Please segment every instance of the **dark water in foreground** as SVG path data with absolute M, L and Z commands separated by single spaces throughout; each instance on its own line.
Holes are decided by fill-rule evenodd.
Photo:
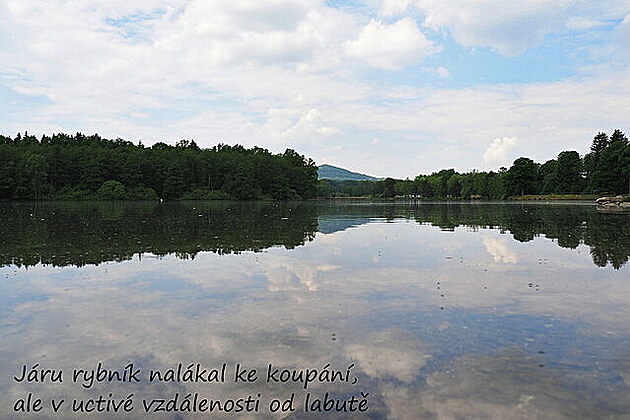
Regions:
M 34 204 L 0 204 L 0 418 L 64 419 L 155 418 L 166 419 L 211 418 L 527 419 L 630 419 L 630 214 L 600 213 L 591 205 L 480 203 L 449 204 L 209 203 L 38 203 Z M 33 375 L 47 368 L 63 372 L 62 382 L 52 382 L 50 376 L 19 382 L 23 366 Z M 99 365 L 121 374 L 90 384 L 88 373 Z M 368 410 L 343 413 L 304 411 L 307 392 L 309 410 L 323 410 L 335 399 L 342 407 Z M 216 401 L 226 413 L 191 412 L 204 399 Z M 42 398 L 42 411 L 19 413 L 20 401 Z M 180 376 L 168 381 L 148 380 L 151 370 L 176 375 L 181 362 Z M 192 371 L 205 369 L 210 383 L 193 382 L 187 367 L 193 363 Z M 282 383 L 282 372 L 318 376 L 307 385 L 297 376 Z M 133 403 L 131 413 L 113 412 L 120 401 Z M 272 399 L 279 398 L 281 409 L 271 414 Z M 65 400 L 55 415 L 50 403 Z M 73 369 L 86 369 L 73 378 Z M 236 366 L 243 374 L 235 381 Z M 281 407 L 293 395 L 293 404 Z M 159 406 L 168 411 L 152 413 Z

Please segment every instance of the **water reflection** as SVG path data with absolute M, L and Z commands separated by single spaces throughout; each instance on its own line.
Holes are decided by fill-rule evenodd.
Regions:
M 198 252 L 235 253 L 246 251 L 260 251 L 277 245 L 291 249 L 311 241 L 317 231 L 328 234 L 352 228 L 378 220 L 393 221 L 397 219 L 414 220 L 418 223 L 436 226 L 445 231 L 452 231 L 459 226 L 472 229 L 489 228 L 511 233 L 516 242 L 529 242 L 540 236 L 553 240 L 559 247 L 575 249 L 581 244 L 588 244 L 594 264 L 601 267 L 608 265 L 619 268 L 628 261 L 630 254 L 630 213 L 598 213 L 592 205 L 561 205 L 464 203 L 396 205 L 389 203 L 358 205 L 299 203 L 247 203 L 207 202 L 174 204 L 109 202 L 105 203 L 41 203 L 0 206 L 0 217 L 4 222 L 0 227 L 0 234 L 4 239 L 0 245 L 0 265 L 32 266 L 40 263 L 58 266 L 96 264 L 108 261 L 128 260 L 135 254 L 148 253 L 159 256 L 174 254 L 181 258 L 194 258 Z M 499 253 L 502 246 L 499 242 L 485 244 Z
M 10 264 L 30 266 L 40 263 L 58 266 L 96 264 L 103 262 L 129 260 L 134 254 L 149 253 L 160 256 L 172 253 L 183 259 L 192 258 L 200 251 L 210 251 L 222 254 L 246 251 L 258 251 L 274 246 L 281 245 L 290 249 L 312 240 L 317 228 L 317 218 L 316 207 L 304 204 L 203 202 L 178 204 L 104 202 L 87 203 L 60 203 L 0 205 L 0 218 L 5 221 L 0 228 L 0 234 L 4 239 L 0 247 L 0 264 Z
M 530 206 L 512 205 L 332 206 L 253 204 L 194 205 L 117 206 L 112 211 L 84 203 L 79 207 L 14 206 L 1 211 L 22 222 L 4 224 L 2 233 L 15 235 L 2 245 L 4 267 L 0 269 L 0 408 L 9 418 L 14 402 L 30 390 L 45 399 L 60 397 L 88 398 L 111 392 L 120 399 L 133 392 L 137 407 L 132 415 L 91 414 L 90 418 L 207 418 L 209 414 L 168 413 L 142 414 L 141 399 L 190 392 L 221 400 L 260 392 L 263 402 L 296 393 L 296 412 L 227 413 L 226 418 L 513 419 L 624 419 L 630 417 L 630 292 L 627 287 L 628 266 L 600 268 L 592 263 L 590 236 L 611 235 L 597 247 L 627 242 L 627 215 L 599 215 L 589 206 Z M 208 368 L 226 363 L 232 370 L 237 363 L 265 372 L 268 364 L 288 368 L 330 367 L 343 370 L 353 363 L 358 383 L 315 384 L 307 390 L 293 384 L 255 383 L 198 384 L 176 383 L 102 384 L 86 391 L 68 381 L 61 384 L 18 384 L 11 380 L 21 365 L 35 363 L 68 371 L 76 367 L 93 367 L 99 361 L 118 369 L 130 363 L 143 370 L 171 368 L 179 363 L 200 363 Z M 301 403 L 307 391 L 320 396 L 327 392 L 341 399 L 368 392 L 370 405 L 368 412 L 336 415 L 303 413 Z M 48 412 L 43 416 L 24 415 L 19 418 L 69 418 Z M 536 226 L 527 230 L 523 217 Z

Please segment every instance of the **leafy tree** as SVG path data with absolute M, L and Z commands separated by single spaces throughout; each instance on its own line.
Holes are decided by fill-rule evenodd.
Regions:
M 555 171 L 555 176 L 556 186 L 553 191 L 560 193 L 579 193 L 584 189 L 585 185 L 584 179 L 582 176 L 582 162 L 579 155 L 576 151 L 564 151 L 559 154 Z
M 479 172 L 474 174 L 473 182 L 473 186 L 474 190 L 473 194 L 488 198 L 498 198 L 496 197 L 491 197 L 490 188 L 489 189 L 490 174 L 483 172 Z
M 183 171 L 178 162 L 171 162 L 168 166 L 165 173 L 164 180 L 164 184 L 162 192 L 162 198 L 169 200 L 178 199 L 184 192 L 185 184 Z
M 447 185 L 447 192 L 449 196 L 454 197 L 460 197 L 462 185 L 461 184 L 462 176 L 455 173 L 448 178 Z
M 586 156 L 584 161 L 584 165 L 586 169 L 588 184 L 587 190 L 602 193 L 611 193 L 620 194 L 628 191 L 629 189 L 625 166 L 625 151 L 628 146 L 628 139 L 622 131 L 617 129 L 613 133 L 609 139 L 604 133 L 600 133 L 595 137 L 600 139 L 593 142 L 591 149 L 593 152 Z
M 536 194 L 538 189 L 538 181 L 537 177 L 538 167 L 531 158 L 521 157 L 516 159 L 511 167 L 507 172 L 505 182 L 505 191 L 508 196 L 524 195 L 529 194 Z
M 31 199 L 41 199 L 45 190 L 48 168 L 48 164 L 44 156 L 38 153 L 27 151 L 24 155 L 17 169 L 18 184 L 16 189 L 19 197 Z
M 586 192 L 592 192 L 596 190 L 593 179 L 597 168 L 597 164 L 599 156 L 592 152 L 585 155 L 583 161 L 583 165 L 585 173 L 587 186 L 586 188 Z
M 616 194 L 620 194 L 626 191 L 627 186 L 623 173 L 622 162 L 620 159 L 625 148 L 623 142 L 618 141 L 611 144 L 601 153 L 597 162 L 597 166 L 592 177 L 592 185 L 594 185 L 597 191 Z
M 13 140 L 10 138 L 0 136 L 0 199 L 8 199 L 12 198 L 15 191 L 17 171 L 16 162 L 18 158 L 16 151 L 12 146 Z
M 233 198 L 239 200 L 251 200 L 257 197 L 257 192 L 252 175 L 252 171 L 248 169 L 245 165 L 238 165 L 235 170 L 229 173 L 224 186 L 224 191 L 228 193 Z M 274 188 L 278 189 L 274 193 L 281 195 L 284 190 L 288 190 L 288 184 L 274 183 Z
M 550 194 L 558 192 L 558 175 L 557 171 L 558 161 L 553 159 L 546 162 L 539 167 L 538 174 L 538 178 L 541 182 L 540 193 L 543 194 Z
M 395 185 L 395 191 L 396 195 L 405 196 L 409 196 L 415 193 L 414 182 L 408 179 L 406 179 L 401 181 L 397 181 Z
M 415 189 L 418 194 L 424 197 L 433 197 L 434 193 L 431 185 L 429 184 L 427 176 L 419 175 L 414 179 Z
M 110 180 L 103 183 L 99 189 L 97 190 L 96 195 L 99 199 L 110 200 L 123 200 L 127 198 L 127 193 L 123 184 L 114 180 Z
M 395 197 L 396 193 L 395 188 L 396 180 L 392 178 L 389 177 L 382 181 L 378 181 L 377 183 L 380 187 L 380 195 L 383 197 L 387 198 L 391 198 Z
M 624 178 L 624 183 L 627 187 L 626 193 L 630 195 L 630 144 L 624 147 L 620 155 L 619 159 L 619 163 L 621 170 L 621 172 Z
M 488 174 L 488 197 L 492 199 L 502 199 L 505 197 L 506 193 L 505 179 L 507 175 L 507 171 L 504 170 L 498 173 L 490 172 Z

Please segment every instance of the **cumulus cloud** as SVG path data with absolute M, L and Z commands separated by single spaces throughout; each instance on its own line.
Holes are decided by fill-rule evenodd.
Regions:
M 483 157 L 484 161 L 489 162 L 501 162 L 507 160 L 508 156 L 508 152 L 517 144 L 518 140 L 514 137 L 505 137 L 501 138 L 495 138 L 493 141 L 484 153 Z
M 391 70 L 399 69 L 435 51 L 434 43 L 427 39 L 418 28 L 414 20 L 408 17 L 400 20 L 390 25 L 374 20 L 364 27 L 357 39 L 350 41 L 345 44 L 348 55 L 361 59 L 371 66 Z
M 384 16 L 395 16 L 403 14 L 408 8 L 412 0 L 384 0 L 381 6 L 379 13 Z
M 273 62 L 278 65 L 301 61 L 309 58 L 316 46 L 316 41 L 308 23 L 309 19 L 308 14 L 311 3 L 306 1 L 266 0 L 258 2 L 234 2 L 204 1 L 194 0 L 175 18 L 161 27 L 159 43 L 168 49 L 179 48 L 184 51 L 195 52 L 189 58 L 193 60 L 205 61 L 209 64 L 240 64 L 253 61 Z
M 286 140 L 297 139 L 297 140 L 314 137 L 318 138 L 331 136 L 341 133 L 340 129 L 326 124 L 323 114 L 319 110 L 315 109 L 302 110 L 298 109 L 279 109 L 273 108 L 267 111 L 268 120 L 263 130 L 268 133 Z
M 576 0 L 536 0 L 516 3 L 499 0 L 457 0 L 446 2 L 439 0 L 416 0 L 413 4 L 425 14 L 425 25 L 437 30 L 447 29 L 458 43 L 465 46 L 486 46 L 494 49 L 503 55 L 516 55 L 531 47 L 540 43 L 547 34 L 563 28 L 569 8 Z
M 369 2 L 375 10 L 337 7 L 315 0 L 262 0 L 258 2 L 207 0 L 74 1 L 53 3 L 41 0 L 0 1 L 0 85 L 9 95 L 0 117 L 5 135 L 25 130 L 38 135 L 55 131 L 98 132 L 106 137 L 141 138 L 145 144 L 191 136 L 204 148 L 221 140 L 278 149 L 291 146 L 318 160 L 334 157 L 341 166 L 373 168 L 375 172 L 402 178 L 458 165 L 456 169 L 494 169 L 492 157 L 503 155 L 501 141 L 483 162 L 488 142 L 502 132 L 528 141 L 528 157 L 547 160 L 562 150 L 586 148 L 596 129 L 627 129 L 626 109 L 630 106 L 630 84 L 627 73 L 629 29 L 628 4 L 613 0 L 588 2 L 537 0 L 511 4 L 496 0 L 412 0 Z M 608 22 L 609 37 L 597 49 L 597 71 L 590 69 L 576 77 L 552 81 L 497 85 L 461 84 L 455 62 L 442 60 L 450 45 L 441 42 L 445 35 L 466 46 L 485 46 L 510 55 L 543 42 L 548 33 L 589 30 L 599 22 Z M 332 146 L 324 142 L 344 132 L 343 149 L 353 152 L 328 153 Z M 365 66 L 402 72 L 400 80 L 378 72 L 365 72 Z M 382 142 L 358 154 L 356 146 L 377 137 Z M 422 83 L 441 76 L 439 88 Z M 418 69 L 412 65 L 422 59 L 431 60 Z M 385 149 L 394 140 L 399 147 Z M 366 20 L 377 15 L 383 20 Z

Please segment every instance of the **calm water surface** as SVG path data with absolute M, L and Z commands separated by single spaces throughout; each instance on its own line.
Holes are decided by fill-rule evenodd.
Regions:
M 251 395 L 260 402 L 258 412 L 225 413 L 224 418 L 517 419 L 630 419 L 630 213 L 599 213 L 594 206 L 575 204 L 465 204 L 197 203 L 40 203 L 32 204 L 0 204 L 0 398 L 1 418 L 146 418 L 177 419 L 221 417 L 218 413 L 168 412 L 145 414 L 141 401 L 191 394 L 223 402 Z M 219 369 L 226 364 L 226 383 L 150 382 L 147 377 L 150 370 L 166 371 L 180 363 Z M 281 369 L 329 369 L 351 372 L 349 382 L 319 383 L 267 383 L 268 364 Z M 139 383 L 103 382 L 86 389 L 71 380 L 73 368 L 94 369 L 98 363 L 121 372 L 131 363 L 141 371 Z M 305 392 L 313 399 L 328 397 L 342 401 L 368 394 L 369 410 L 359 413 L 304 413 Z M 133 394 L 133 413 L 72 414 L 70 401 L 110 396 L 116 401 Z M 16 382 L 13 377 L 34 365 L 63 371 L 63 383 Z M 14 414 L 15 402 L 31 393 L 44 401 L 43 412 Z M 235 365 L 259 371 L 256 382 L 234 383 Z M 294 411 L 269 413 L 272 398 L 287 399 L 294 392 Z M 58 414 L 53 414 L 49 399 L 67 399 Z

